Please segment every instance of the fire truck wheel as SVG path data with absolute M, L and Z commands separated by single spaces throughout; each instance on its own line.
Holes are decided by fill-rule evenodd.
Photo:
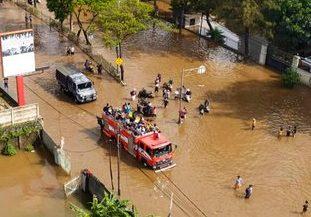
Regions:
M 146 161 L 144 160 L 142 160 L 142 163 L 144 167 L 148 167 L 148 165 Z

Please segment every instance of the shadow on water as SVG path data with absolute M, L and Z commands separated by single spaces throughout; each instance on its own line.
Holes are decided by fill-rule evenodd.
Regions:
M 227 58 L 230 57 L 230 61 L 234 62 L 237 61 L 237 55 L 232 52 L 210 42 L 200 37 L 193 37 L 193 34 L 185 31 L 181 35 L 177 33 L 173 32 L 167 32 L 163 30 L 159 29 L 150 29 L 137 34 L 131 37 L 125 41 L 123 47 L 127 52 L 129 56 L 133 56 L 138 55 L 144 53 L 152 55 L 162 56 L 171 55 L 175 56 L 180 56 L 187 59 L 185 60 L 191 62 L 196 60 L 200 61 L 203 59 L 217 59 L 219 54 L 223 55 L 225 54 Z M 223 51 L 220 54 L 219 50 Z
M 310 90 L 304 87 L 299 87 L 295 89 L 295 91 L 281 87 L 279 79 L 274 80 L 258 80 L 238 81 L 233 83 L 224 89 L 216 91 L 215 90 L 209 91 L 208 96 L 212 98 L 214 103 L 219 103 L 223 109 L 220 111 L 215 110 L 212 115 L 219 116 L 224 116 L 242 120 L 246 122 L 248 126 L 254 116 L 257 120 L 266 122 L 267 126 L 267 130 L 276 135 L 275 134 L 280 126 L 297 125 L 300 133 L 311 133 L 311 104 L 308 102 L 310 94 Z

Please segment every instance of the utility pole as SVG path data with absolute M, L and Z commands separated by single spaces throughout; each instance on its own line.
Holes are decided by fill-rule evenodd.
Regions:
M 120 127 L 118 124 L 117 140 L 118 157 L 117 160 L 117 170 L 118 178 L 117 176 L 118 180 L 118 193 L 117 191 L 119 198 L 121 194 L 120 183 Z
M 185 71 L 183 68 L 181 75 L 181 79 L 180 94 L 179 105 L 178 118 L 179 116 L 178 120 L 178 124 L 181 124 L 181 119 L 180 114 L 182 106 L 182 92 L 184 84 L 184 75 Z
M 168 217 L 172 217 L 172 213 L 173 201 L 173 193 L 171 193 L 171 195 L 170 204 Z
M 111 186 L 113 193 L 114 191 L 113 176 L 112 170 L 111 157 L 112 153 L 111 146 L 111 142 L 113 141 L 109 140 L 109 162 L 110 172 Z

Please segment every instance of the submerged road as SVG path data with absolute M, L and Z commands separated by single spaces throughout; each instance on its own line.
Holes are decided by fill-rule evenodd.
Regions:
M 292 90 L 282 89 L 279 82 L 279 75 L 263 67 L 252 64 L 244 64 L 236 62 L 236 55 L 220 47 L 207 46 L 206 42 L 201 40 L 186 32 L 181 36 L 156 30 L 147 31 L 129 39 L 124 46 L 125 53 L 126 87 L 122 87 L 107 75 L 101 76 L 94 75 L 89 77 L 94 81 L 99 97 L 97 101 L 87 104 L 77 105 L 61 92 L 54 77 L 55 69 L 59 64 L 70 63 L 82 68 L 87 56 L 77 49 L 76 55 L 69 57 L 65 56 L 65 47 L 71 44 L 67 39 L 47 26 L 39 20 L 34 19 L 36 58 L 36 66 L 50 65 L 51 69 L 42 74 L 30 76 L 25 79 L 27 103 L 40 103 L 41 114 L 44 118 L 45 127 L 55 140 L 60 140 L 61 135 L 65 137 L 65 148 L 70 155 L 72 163 L 72 176 L 77 175 L 81 169 L 89 168 L 109 187 L 108 145 L 100 139 L 100 133 L 95 116 L 100 114 L 104 104 L 109 103 L 118 106 L 129 100 L 129 93 L 132 88 L 148 87 L 151 91 L 155 75 L 161 72 L 163 81 L 174 80 L 174 89 L 179 83 L 181 68 L 190 68 L 205 64 L 208 69 L 206 74 L 186 77 L 185 86 L 190 87 L 193 93 L 193 100 L 190 104 L 184 103 L 189 112 L 185 124 L 177 126 L 177 117 L 178 101 L 171 100 L 167 109 L 163 109 L 160 95 L 151 102 L 159 107 L 159 114 L 156 121 L 166 136 L 175 144 L 179 145 L 174 158 L 177 164 L 173 170 L 158 174 L 143 168 L 124 151 L 121 157 L 121 176 L 122 198 L 129 198 L 142 214 L 154 213 L 163 216 L 167 215 L 169 206 L 169 197 L 173 191 L 175 196 L 173 211 L 175 216 L 239 216 L 243 217 L 280 216 L 296 216 L 304 200 L 310 198 L 311 176 L 310 154 L 311 136 L 311 90 L 303 87 Z M 0 10 L 0 31 L 11 30 L 24 27 L 24 11 L 10 4 L 6 4 Z M 246 185 L 254 184 L 254 196 L 248 201 L 243 201 L 242 196 L 244 187 L 238 191 L 233 191 L 232 187 L 235 175 L 242 175 Z M 280 126 L 289 124 L 298 126 L 297 138 L 276 138 L 277 130 Z M 196 107 L 208 97 L 212 103 L 212 113 L 200 118 Z M 107 49 L 99 49 L 100 45 L 96 44 L 97 49 L 109 60 L 114 60 L 114 52 Z M 258 120 L 256 131 L 250 131 L 250 124 L 253 117 Z M 116 159 L 114 158 L 113 167 L 116 172 Z M 14 88 L 14 81 L 10 81 L 10 88 Z M 35 209 L 34 203 L 28 206 Z M 45 215 L 50 215 L 47 209 Z

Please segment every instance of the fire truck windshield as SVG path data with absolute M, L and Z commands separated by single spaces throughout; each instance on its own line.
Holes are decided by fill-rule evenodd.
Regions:
M 167 144 L 169 145 L 156 149 L 153 150 L 154 156 L 157 157 L 170 153 L 172 151 L 172 147 L 171 144 Z

